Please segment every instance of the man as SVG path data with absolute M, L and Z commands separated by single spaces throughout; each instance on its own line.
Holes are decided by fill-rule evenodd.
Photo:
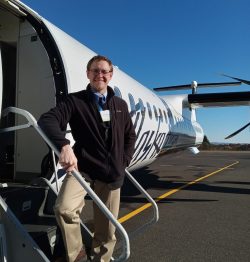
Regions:
M 90 82 L 85 90 L 71 94 L 62 102 L 48 112 L 42 115 L 38 122 L 40 126 L 60 151 L 59 162 L 67 172 L 66 178 L 65 178 L 54 207 L 56 218 L 61 229 L 66 250 L 67 261 L 87 261 L 87 258 L 80 230 L 80 221 L 79 216 L 84 205 L 84 201 L 85 191 L 71 173 L 74 169 L 79 170 L 88 182 L 92 185 L 95 192 L 111 211 L 114 217 L 118 217 L 120 198 L 120 187 L 122 186 L 125 174 L 125 169 L 129 164 L 132 158 L 136 137 L 132 122 L 127 107 L 126 102 L 120 98 L 115 96 L 113 90 L 108 85 L 113 75 L 113 69 L 112 62 L 107 58 L 99 55 L 94 57 L 87 63 L 87 76 Z M 92 243 L 91 254 L 92 261 L 109 262 L 112 255 L 116 241 L 115 234 L 115 228 L 94 203 L 94 235 Z M 71 148 L 70 143 L 65 137 L 65 128 L 69 122 L 75 142 L 73 149 Z

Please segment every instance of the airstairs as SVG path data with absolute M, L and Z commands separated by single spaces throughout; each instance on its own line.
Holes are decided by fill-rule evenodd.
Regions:
M 50 147 L 53 161 L 54 171 L 51 179 L 39 178 L 27 185 L 19 184 L 4 183 L 0 184 L 0 261 L 6 262 L 33 261 L 31 262 L 49 261 L 53 261 L 55 257 L 63 254 L 64 250 L 62 239 L 53 213 L 53 204 L 60 189 L 65 173 L 62 169 L 58 168 L 54 155 L 59 156 L 59 152 L 37 124 L 36 119 L 27 111 L 13 107 L 8 107 L 2 113 L 2 117 L 6 117 L 8 114 L 12 113 L 23 116 L 27 120 L 26 124 L 13 126 L 0 129 L 0 135 L 2 133 L 21 130 L 26 128 L 33 127 L 48 145 Z M 130 243 L 128 234 L 122 225 L 116 220 L 108 209 L 102 202 L 88 184 L 83 178 L 80 173 L 75 170 L 72 173 L 82 186 L 87 192 L 89 197 L 93 200 L 115 227 L 119 235 L 119 241 L 118 245 L 121 255 L 117 258 L 112 258 L 113 261 L 125 261 L 129 258 L 130 252 Z M 154 212 L 151 220 L 140 227 L 135 231 L 140 231 L 157 222 L 159 217 L 158 208 L 155 202 L 133 177 L 128 170 L 125 170 L 128 178 L 133 184 L 146 198 L 151 203 Z M 82 221 L 82 232 L 84 240 L 87 246 L 91 246 L 92 232 Z

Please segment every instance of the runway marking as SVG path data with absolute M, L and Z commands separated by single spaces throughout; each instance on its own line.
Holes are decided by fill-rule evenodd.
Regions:
M 237 161 L 229 165 L 219 169 L 215 171 L 197 179 L 179 187 L 175 189 L 173 189 L 160 196 L 155 199 L 155 202 L 159 202 L 160 200 L 164 199 L 173 194 L 174 194 L 183 189 L 199 182 L 222 171 L 226 169 L 230 169 L 233 166 L 240 163 Z M 135 210 L 117 220 L 121 223 L 123 223 L 128 220 L 140 213 L 146 209 L 152 206 L 152 204 L 150 203 L 148 203 Z

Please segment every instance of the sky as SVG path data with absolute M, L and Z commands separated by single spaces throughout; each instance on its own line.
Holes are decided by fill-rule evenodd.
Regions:
M 128 0 L 87 0 L 23 0 L 23 2 L 58 27 L 97 53 L 107 56 L 122 70 L 148 88 L 185 84 L 189 84 L 194 80 L 199 83 L 210 82 L 224 82 L 233 80 L 220 76 L 223 73 L 244 79 L 250 80 L 250 6 L 249 0 Z M 250 143 L 250 129 L 248 128 L 232 139 L 226 140 L 224 138 L 246 124 L 250 121 L 250 107 L 242 107 L 209 108 L 197 110 L 197 120 L 201 124 L 208 139 L 213 142 Z M 243 85 L 239 87 L 230 87 L 198 90 L 198 93 L 211 92 L 250 91 L 250 86 Z

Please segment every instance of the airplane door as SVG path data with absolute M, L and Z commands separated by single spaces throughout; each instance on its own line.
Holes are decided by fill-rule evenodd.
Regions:
M 18 59 L 17 70 L 17 76 L 16 107 L 29 111 L 37 120 L 42 113 L 47 111 L 55 105 L 55 87 L 53 74 L 50 63 L 49 58 L 45 49 L 34 28 L 26 21 L 20 24 L 20 32 L 18 44 L 17 61 Z M 32 178 L 40 174 L 41 170 L 41 162 L 43 158 L 48 152 L 48 148 L 39 135 L 32 129 L 27 129 L 16 133 L 15 156 L 15 179 L 20 180 Z M 16 124 L 23 124 L 24 121 L 22 116 L 16 116 Z

